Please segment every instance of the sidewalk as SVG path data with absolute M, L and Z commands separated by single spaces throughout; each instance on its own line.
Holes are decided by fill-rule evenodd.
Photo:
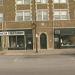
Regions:
M 10 50 L 0 51 L 0 55 L 44 55 L 57 54 L 75 54 L 75 49 L 52 49 L 48 50 L 39 50 L 37 54 L 34 50 L 27 50 L 29 51 L 23 50 Z

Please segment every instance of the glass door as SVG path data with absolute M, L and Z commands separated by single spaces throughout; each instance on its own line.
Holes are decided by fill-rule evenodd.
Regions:
M 20 49 L 24 49 L 25 47 L 24 36 L 17 36 L 17 48 Z

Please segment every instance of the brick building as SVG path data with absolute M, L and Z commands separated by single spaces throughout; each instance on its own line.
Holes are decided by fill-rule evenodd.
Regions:
M 47 49 L 45 50 L 53 49 L 70 48 L 75 48 L 75 0 L 0 0 L 0 47 L 1 49 L 14 50 L 36 50 Z

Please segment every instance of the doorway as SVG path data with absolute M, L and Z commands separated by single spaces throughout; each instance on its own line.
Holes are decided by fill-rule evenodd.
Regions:
M 42 33 L 40 36 L 40 48 L 43 49 L 47 49 L 47 37 L 45 33 Z

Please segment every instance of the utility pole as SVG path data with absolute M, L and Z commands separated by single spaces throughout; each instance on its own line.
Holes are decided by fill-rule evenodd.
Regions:
M 38 53 L 38 48 L 37 41 L 38 43 L 37 38 L 38 40 L 37 30 L 36 17 L 36 11 L 37 7 L 35 3 L 36 3 L 35 0 L 33 0 L 32 4 L 33 3 L 32 9 L 33 15 L 32 13 L 33 17 L 32 21 L 33 19 L 32 24 L 32 28 L 34 31 L 35 44 L 36 53 Z
M 36 27 L 37 27 L 35 23 L 33 21 L 32 25 L 32 29 L 35 31 L 35 41 L 36 45 L 35 43 L 36 47 L 36 53 L 38 53 L 37 41 L 38 36 L 36 32 Z

